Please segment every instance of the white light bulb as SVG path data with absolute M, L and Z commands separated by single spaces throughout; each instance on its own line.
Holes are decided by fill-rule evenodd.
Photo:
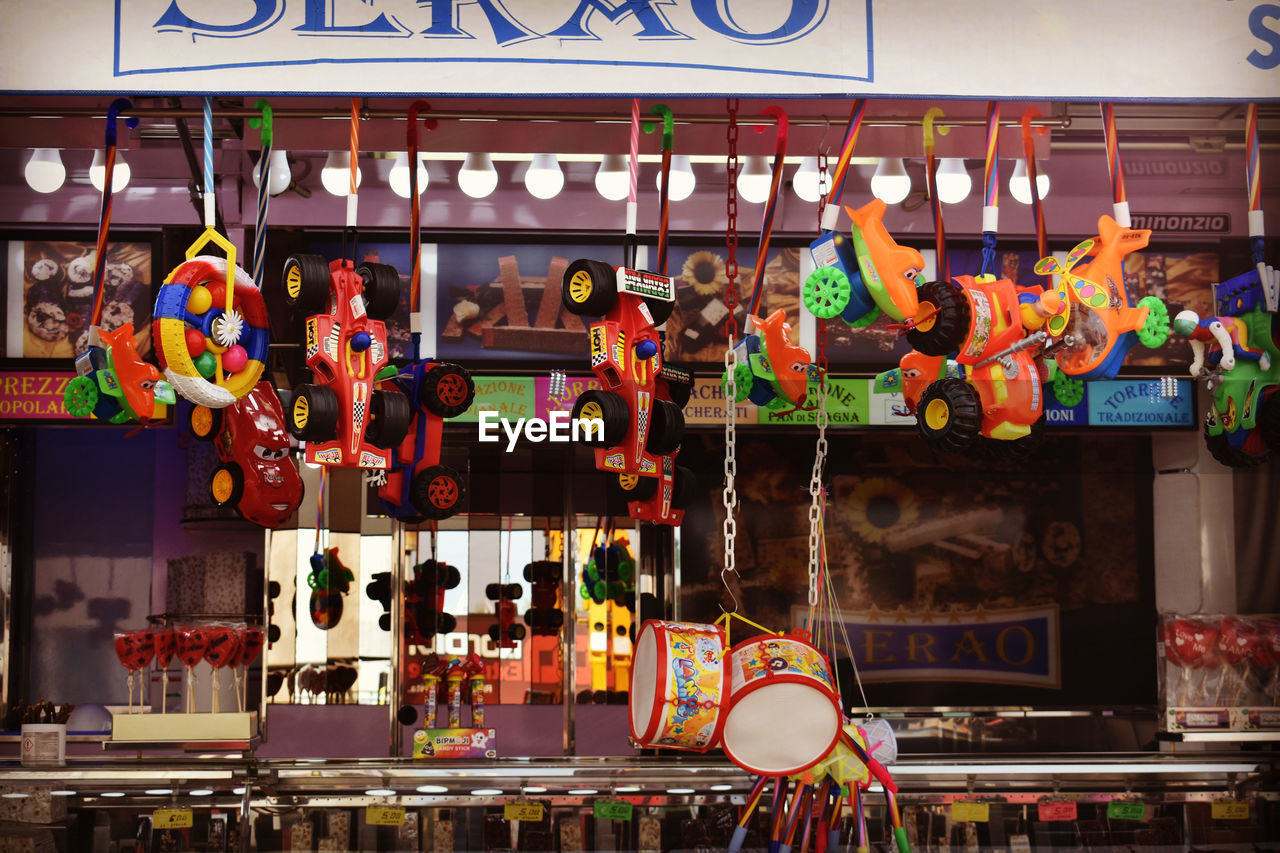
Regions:
M 670 184 L 669 200 L 674 201 L 681 201 L 687 199 L 692 193 L 696 186 L 696 178 L 692 169 L 691 158 L 687 155 L 672 155 L 670 169 Z M 655 178 L 655 185 L 661 192 L 662 177 L 660 169 Z
M 935 178 L 935 182 L 939 199 L 942 203 L 951 204 L 956 204 L 964 200 L 970 193 L 972 186 L 972 179 L 965 168 L 962 160 L 958 158 L 942 158 L 939 162 Z
M 806 202 L 815 203 L 820 199 L 820 178 L 816 157 L 804 157 L 792 178 L 792 187 L 797 196 Z
M 24 169 L 25 179 L 31 189 L 41 193 L 52 193 L 61 187 L 65 181 L 66 171 L 58 149 L 46 148 L 35 148 Z
M 283 193 L 292 184 L 291 168 L 288 161 L 287 152 L 282 149 L 271 151 L 270 161 L 268 193 L 273 196 Z M 263 158 L 260 157 L 258 162 L 252 170 L 252 177 L 255 187 L 260 187 Z
M 889 204 L 897 204 L 901 202 L 911 193 L 911 180 L 905 169 L 904 163 L 901 158 L 881 158 L 879 162 L 875 173 L 870 182 L 872 193 L 877 197 Z
M 1031 204 L 1030 182 L 1027 163 L 1025 159 L 1018 159 L 1009 182 L 1009 190 L 1014 199 L 1023 204 Z M 1050 181 L 1049 176 L 1037 165 L 1037 188 L 1039 197 L 1042 201 L 1049 193 Z
M 351 163 L 349 151 L 330 152 L 321 171 L 321 181 L 326 191 L 335 196 L 344 197 L 350 194 L 350 169 Z M 362 171 L 357 164 L 357 188 L 362 183 Z
M 550 199 L 556 197 L 564 187 L 565 178 L 555 154 L 541 153 L 533 155 L 532 161 L 525 174 L 524 181 L 527 190 L 535 197 L 541 199 Z
M 469 196 L 473 198 L 485 198 L 495 190 L 499 179 L 490 154 L 469 153 L 458 175 L 458 184 L 460 189 Z
M 131 170 L 121 153 L 117 151 L 113 170 L 112 193 L 119 193 L 128 185 L 131 175 Z M 92 184 L 98 191 L 102 192 L 105 182 L 105 173 L 106 169 L 104 152 L 100 149 L 95 152 L 94 158 L 89 170 L 89 176 Z
M 388 175 L 388 183 L 391 189 L 401 198 L 410 198 L 410 176 L 408 157 L 408 153 L 400 152 L 397 157 Z M 429 177 L 420 155 L 417 167 L 418 194 L 422 193 L 428 185 Z
M 619 201 L 625 199 L 629 196 L 629 169 L 627 158 L 622 155 L 615 154 L 603 155 L 601 166 L 597 172 L 595 179 L 596 188 L 600 195 L 611 201 Z
M 771 186 L 771 172 L 764 156 L 747 156 L 745 160 L 744 168 L 738 176 L 737 183 L 738 193 L 745 201 L 756 204 L 764 203 L 768 197 Z

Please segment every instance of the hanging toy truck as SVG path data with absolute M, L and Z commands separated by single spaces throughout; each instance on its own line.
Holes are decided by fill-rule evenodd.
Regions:
M 290 440 L 284 426 L 284 412 L 277 395 L 270 382 L 260 381 L 249 393 L 225 408 L 212 408 L 202 405 L 193 406 L 187 419 L 191 432 L 197 439 L 212 442 L 221 463 L 210 477 L 210 492 L 217 506 L 233 506 L 246 519 L 265 528 L 277 527 L 289 519 L 301 503 L 304 491 L 301 477 L 289 456 Z
M 533 562 L 525 566 L 523 572 L 524 579 L 531 584 L 531 605 L 524 615 L 524 621 L 533 635 L 540 636 L 556 636 L 564 625 L 564 613 L 559 604 L 562 568 L 559 563 L 547 560 Z
M 444 419 L 459 416 L 471 406 L 475 394 L 474 383 L 468 371 L 459 365 L 422 360 L 411 363 L 405 371 L 392 378 L 391 382 L 408 399 L 412 412 L 406 435 L 393 454 L 390 467 L 377 491 L 384 511 L 390 517 L 412 522 L 428 519 L 445 519 L 457 513 L 465 494 L 462 477 L 458 471 L 440 463 Z
M 424 643 L 432 641 L 436 634 L 449 634 L 457 629 L 457 618 L 444 610 L 444 598 L 446 590 L 457 588 L 461 581 L 461 575 L 457 567 L 429 559 L 414 566 L 414 579 L 406 585 L 406 619 L 405 630 L 406 636 L 418 636 Z
M 412 412 L 408 401 L 400 390 L 375 390 L 375 382 L 388 361 L 386 328 L 383 321 L 395 311 L 399 298 L 399 275 L 392 266 L 368 262 L 357 267 L 347 258 L 327 263 L 319 255 L 290 255 L 284 267 L 285 301 L 296 310 L 306 312 L 305 360 L 316 381 L 296 387 L 290 406 L 289 428 L 293 435 L 306 443 L 306 463 L 383 470 L 391 465 L 392 452 L 406 436 Z
M 674 280 L 666 276 L 584 259 L 572 262 L 563 274 L 562 303 L 574 314 L 602 317 L 589 328 L 591 367 L 603 388 L 587 390 L 576 400 L 571 417 L 602 422 L 604 431 L 589 433 L 583 442 L 595 447 L 596 468 L 619 477 L 660 478 L 664 469 L 660 459 L 676 451 L 683 437 L 684 419 L 681 407 L 658 392 L 658 378 L 664 367 L 660 337 L 655 326 L 666 321 L 674 305 Z
M 341 563 L 338 557 L 338 549 L 335 545 L 323 553 L 313 554 L 310 558 L 311 571 L 307 578 L 308 584 L 312 590 L 309 605 L 311 620 L 316 627 L 322 630 L 330 630 L 338 624 L 344 611 L 343 596 L 350 591 L 350 585 L 355 579 L 355 575 Z
M 807 394 L 808 383 L 816 368 L 812 365 L 809 351 L 790 342 L 790 325 L 785 322 L 785 310 L 779 309 L 763 320 L 755 317 L 749 318 L 755 329 L 735 345 L 737 356 L 735 371 L 735 402 L 748 401 L 773 411 L 793 410 L 803 407 Z
M 1055 380 L 1055 392 L 1072 380 L 1115 378 L 1128 352 L 1137 340 L 1150 348 L 1160 347 L 1170 334 L 1168 312 L 1163 302 L 1155 296 L 1143 297 L 1136 306 L 1131 303 L 1124 284 L 1123 257 L 1147 246 L 1152 231 L 1123 228 L 1108 214 L 1098 220 L 1099 237 L 1079 244 L 1069 255 L 1066 264 L 1061 265 L 1052 257 L 1041 259 L 1034 268 L 1037 275 L 1059 275 L 1057 291 L 1065 308 L 1047 319 L 1046 330 L 1049 335 L 1066 343 L 1054 355 L 1063 377 Z M 1076 394 L 1057 394 L 1060 400 L 1066 403 Z M 1073 268 L 1076 259 L 1090 258 L 1084 265 Z
M 1048 339 L 1043 331 L 1030 334 L 1023 324 L 1022 293 L 1049 304 L 1057 301 L 1039 288 L 1017 288 L 1010 280 L 960 275 L 953 282 L 928 282 L 919 289 L 919 305 L 906 336 L 915 350 L 902 358 L 899 369 L 879 375 L 874 386 L 877 393 L 901 390 L 927 444 L 938 452 L 965 452 L 982 437 L 1015 443 L 1023 448 L 1038 440 L 1043 424 L 1043 383 L 1048 377 L 1048 369 L 1037 362 L 1035 355 Z M 948 365 L 947 354 L 958 351 L 955 361 L 961 378 Z
M 115 424 L 136 422 L 144 424 L 165 419 L 168 406 L 174 404 L 176 399 L 174 389 L 155 366 L 142 360 L 137 351 L 132 324 L 127 323 L 112 331 L 97 327 L 91 327 L 88 348 L 75 359 L 77 376 L 69 382 L 64 394 L 64 404 L 68 413 L 76 417 L 93 416 L 99 420 Z
M 691 469 L 676 464 L 678 449 L 660 457 L 659 477 L 648 477 L 622 474 L 610 479 L 611 491 L 627 503 L 629 517 L 636 520 L 678 526 L 682 522 L 684 510 L 692 494 L 695 478 Z M 664 364 L 655 379 L 655 405 L 669 402 L 682 410 L 687 403 L 693 388 L 693 374 L 686 369 Z
M 1276 313 L 1277 294 L 1267 294 L 1257 268 L 1215 287 L 1217 317 L 1201 320 L 1194 312 L 1184 311 L 1175 318 L 1174 331 L 1190 339 L 1195 357 L 1191 370 L 1192 376 L 1206 376 L 1213 403 L 1205 422 L 1205 443 L 1216 460 L 1233 468 L 1259 464 L 1273 453 L 1280 453 L 1280 314 Z M 1275 279 L 1278 273 L 1267 266 L 1267 277 Z
M 806 279 L 802 292 L 802 299 L 807 309 L 820 319 L 839 317 L 852 327 L 861 328 L 871 324 L 883 313 L 899 323 L 914 315 L 917 307 L 916 280 L 923 270 L 924 261 L 918 250 L 897 245 L 882 223 L 887 203 L 877 198 L 857 209 L 845 208 L 853 221 L 849 240 L 832 230 L 825 230 L 809 247 L 816 268 Z
M 502 648 L 515 648 L 517 642 L 524 639 L 527 634 L 526 627 L 517 622 L 516 601 L 523 593 L 521 585 L 517 583 L 500 584 L 492 582 L 486 586 L 486 598 L 496 602 L 495 608 L 499 623 L 489 627 L 488 636 L 495 646 Z

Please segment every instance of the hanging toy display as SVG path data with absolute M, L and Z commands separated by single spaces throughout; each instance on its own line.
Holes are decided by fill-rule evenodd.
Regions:
M 329 630 L 336 626 L 342 617 L 344 608 L 344 596 L 350 591 L 350 585 L 355 579 L 354 573 L 342 564 L 338 557 L 338 548 L 334 546 L 321 553 L 313 554 L 310 558 L 310 572 L 306 580 L 311 591 L 309 610 L 312 623 L 321 630 Z
M 166 418 L 169 405 L 176 403 L 174 389 L 155 366 L 143 361 L 137 349 L 132 322 L 110 331 L 100 326 L 104 301 L 107 246 L 112 206 L 112 186 L 117 140 L 116 122 L 122 112 L 133 108 L 130 100 L 119 98 L 112 102 L 108 110 L 105 138 L 105 174 L 92 279 L 94 291 L 93 305 L 90 317 L 87 349 L 75 359 L 77 376 L 69 382 L 64 392 L 64 404 L 68 413 L 76 417 L 90 417 L 116 424 L 131 423 L 146 424 Z M 128 117 L 125 124 L 132 129 L 139 123 L 136 117 Z
M 772 180 L 761 226 L 751 296 L 747 312 L 746 333 L 736 345 L 733 403 L 749 400 L 756 405 L 780 412 L 803 408 L 813 368 L 809 351 L 791 342 L 791 330 L 782 308 L 762 320 L 757 314 L 762 303 L 766 265 L 787 143 L 788 121 L 786 113 L 778 106 L 770 106 L 761 111 L 776 118 L 778 130 L 772 167 Z
M 459 365 L 421 358 L 420 260 L 420 200 L 418 192 L 418 113 L 431 107 L 424 101 L 415 101 L 408 113 L 407 143 L 410 168 L 410 312 L 412 363 L 387 380 L 407 399 L 410 409 L 409 423 L 404 438 L 392 455 L 389 467 L 379 485 L 378 494 L 384 511 L 388 516 L 413 523 L 426 519 L 445 519 L 457 513 L 465 497 L 463 477 L 456 469 L 440 463 L 444 419 L 458 416 L 470 408 L 475 396 L 474 383 L 468 371 Z M 428 130 L 434 128 L 435 121 L 427 119 Z
M 314 254 L 291 255 L 286 261 L 283 275 L 286 303 L 306 316 L 305 359 L 316 381 L 296 387 L 289 408 L 289 430 L 306 445 L 306 463 L 366 469 L 385 469 L 391 465 L 392 451 L 406 438 L 411 416 L 410 402 L 400 390 L 374 389 L 389 361 L 385 320 L 393 314 L 399 304 L 399 273 L 387 264 L 360 262 L 356 227 L 358 203 L 357 189 L 359 101 L 353 98 L 351 107 L 349 192 L 341 258 L 328 262 Z
M 1280 452 L 1280 339 L 1280 271 L 1264 261 L 1265 236 L 1261 194 L 1257 103 L 1247 106 L 1245 144 L 1252 268 L 1214 287 L 1214 316 L 1202 319 L 1192 311 L 1183 311 L 1173 320 L 1174 331 L 1189 339 L 1194 355 L 1190 375 L 1204 379 L 1213 399 L 1204 427 L 1206 445 L 1216 460 L 1231 467 L 1246 467 L 1264 462 L 1271 454 Z
M 581 259 L 571 262 L 563 273 L 562 302 L 572 314 L 602 317 L 589 326 L 591 369 L 603 387 L 582 392 L 573 406 L 572 418 L 598 422 L 602 429 L 587 432 L 582 442 L 594 448 L 596 470 L 608 472 L 610 492 L 626 502 L 643 502 L 658 494 L 662 507 L 648 520 L 678 525 L 681 515 L 672 512 L 683 508 L 675 498 L 687 499 L 691 490 L 691 471 L 674 465 L 673 455 L 683 439 L 685 423 L 681 405 L 674 401 L 688 396 L 677 386 L 693 386 L 689 372 L 664 364 L 661 336 L 656 327 L 666 322 L 674 306 L 675 280 L 662 273 L 635 269 L 636 179 L 639 118 L 638 103 L 633 102 L 632 123 L 631 196 L 627 206 L 627 235 L 623 245 L 626 265 L 615 267 L 599 260 Z
M 237 252 L 233 244 L 217 231 L 211 97 L 204 97 L 204 232 L 185 252 L 186 260 L 171 272 L 159 289 L 153 315 L 152 332 L 159 362 L 177 393 L 195 404 L 213 408 L 224 408 L 250 393 L 264 372 L 269 343 L 269 325 L 261 291 L 249 274 L 236 264 Z M 226 257 L 198 254 L 209 243 L 225 251 Z
M 507 543 L 501 582 L 486 584 L 485 595 L 488 600 L 495 602 L 495 610 L 498 622 L 488 628 L 488 636 L 493 645 L 502 648 L 515 648 L 518 642 L 524 639 L 527 634 L 526 626 L 519 624 L 516 603 L 523 595 L 523 589 L 520 583 L 509 582 L 511 549 L 512 519 L 508 517 Z
M 899 322 L 915 314 L 917 306 L 915 290 L 925 262 L 917 249 L 897 245 L 884 227 L 883 217 L 888 205 L 878 197 L 857 209 L 846 208 L 852 222 L 849 240 L 836 231 L 844 181 L 866 109 L 866 99 L 855 101 L 831 183 L 831 191 L 823 209 L 819 235 L 809 246 L 815 269 L 806 279 L 802 289 L 802 300 L 806 308 L 818 319 L 840 318 L 855 329 L 868 326 L 883 313 Z

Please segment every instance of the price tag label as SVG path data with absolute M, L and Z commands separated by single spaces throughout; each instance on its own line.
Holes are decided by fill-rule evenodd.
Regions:
M 1143 803 L 1127 801 L 1113 801 L 1108 804 L 1107 811 L 1107 818 L 1121 820 L 1141 821 L 1145 820 L 1146 807 Z
M 1211 803 L 1211 818 L 1217 820 L 1248 820 L 1250 816 L 1249 802 L 1233 800 L 1224 800 Z
M 1073 801 L 1049 801 L 1038 803 L 1038 819 L 1043 822 L 1054 821 L 1077 821 L 1077 804 Z
M 964 801 L 956 801 L 951 804 L 951 820 L 958 822 L 989 822 L 989 804 Z
M 193 824 L 193 810 L 184 808 L 171 808 L 167 809 L 158 809 L 152 812 L 152 821 L 153 829 L 176 829 L 191 828 Z
M 366 806 L 365 821 L 367 825 L 380 826 L 402 826 L 405 820 L 406 812 L 405 807 L 389 806 Z
M 593 811 L 596 820 L 614 820 L 629 821 L 632 817 L 633 807 L 632 803 L 623 801 L 598 801 L 594 802 Z
M 1013 835 L 1009 837 L 1010 853 L 1031 853 L 1031 849 L 1029 836 L 1025 835 Z
M 511 802 L 504 805 L 504 818 L 508 820 L 538 822 L 542 820 L 544 809 L 542 803 Z

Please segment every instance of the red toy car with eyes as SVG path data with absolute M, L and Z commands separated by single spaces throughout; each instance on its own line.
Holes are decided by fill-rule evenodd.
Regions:
M 263 527 L 274 528 L 288 520 L 300 505 L 304 489 L 298 472 L 289 456 L 290 440 L 284 426 L 284 412 L 276 392 L 269 382 L 261 381 L 245 396 L 226 408 L 215 409 L 200 405 L 193 406 L 187 421 L 195 438 L 213 443 L 221 463 L 210 478 L 210 492 L 217 506 L 234 506 L 244 518 Z
M 380 373 L 389 363 L 385 319 L 393 314 L 399 302 L 400 280 L 398 272 L 388 264 L 364 263 L 357 268 L 352 260 L 344 258 L 327 263 L 318 255 L 299 254 L 288 257 L 284 271 L 285 301 L 297 311 L 314 312 L 306 318 L 305 356 L 316 382 L 297 386 L 291 401 L 288 426 L 294 436 L 307 443 L 305 459 L 309 463 L 368 469 L 386 469 L 391 465 L 393 449 L 405 438 L 412 417 L 409 402 L 400 390 L 374 388 Z

